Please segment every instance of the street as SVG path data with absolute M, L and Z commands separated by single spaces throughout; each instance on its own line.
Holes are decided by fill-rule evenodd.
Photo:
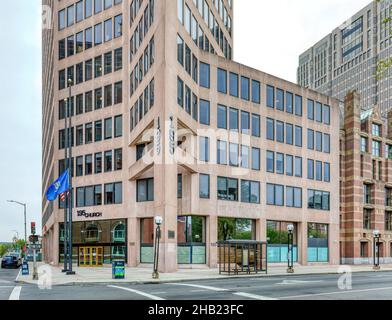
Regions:
M 150 284 L 142 284 L 134 285 L 118 283 L 114 284 L 83 284 L 54 286 L 50 289 L 42 290 L 35 285 L 14 283 L 19 270 L 8 270 L 0 269 L 0 300 L 137 300 L 278 300 L 355 300 L 359 299 L 372 300 L 392 300 L 392 272 L 377 272 L 353 273 L 352 278 L 352 290 L 341 290 L 338 286 L 339 274 L 278 276 L 254 278 L 190 281 L 178 283 Z

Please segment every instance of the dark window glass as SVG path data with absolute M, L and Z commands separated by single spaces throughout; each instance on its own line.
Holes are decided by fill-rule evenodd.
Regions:
M 295 176 L 298 177 L 302 177 L 302 158 L 300 157 L 295 157 L 294 168 Z
M 93 44 L 92 33 L 92 28 L 90 27 L 85 30 L 85 48 L 86 50 L 90 48 L 92 48 Z
M 94 26 L 94 45 L 96 46 L 102 44 L 102 23 L 100 23 Z
M 83 1 L 80 1 L 76 3 L 76 22 L 79 22 L 83 20 Z
M 321 123 L 322 121 L 323 111 L 322 104 L 318 102 L 316 102 L 316 111 L 315 115 L 316 113 L 315 119 L 316 121 Z
M 322 152 L 323 150 L 323 142 L 322 140 L 323 136 L 321 132 L 316 132 L 316 151 Z
M 330 179 L 330 163 L 324 163 L 324 182 L 328 182 L 332 181 Z
M 209 199 L 210 197 L 210 177 L 209 175 L 201 174 L 199 176 L 199 197 L 203 199 Z
M 256 170 L 259 171 L 260 169 L 260 149 L 258 148 L 252 148 L 252 170 Z
M 114 71 L 117 71 L 122 69 L 122 48 L 119 48 L 114 51 Z
M 111 40 L 112 40 L 113 36 L 113 26 L 112 19 L 109 19 L 104 22 L 104 41 L 107 42 Z
M 210 125 L 210 102 L 205 100 L 200 99 L 200 104 L 199 108 L 200 116 L 200 123 L 206 125 Z
M 322 181 L 323 179 L 323 163 L 319 161 L 316 161 L 316 166 L 315 168 L 316 174 L 315 176 L 317 181 Z
M 217 70 L 217 91 L 225 94 L 227 93 L 227 71 L 219 68 Z
M 230 71 L 230 95 L 235 97 L 239 97 L 238 96 L 239 79 L 238 74 L 232 73 Z
M 289 176 L 293 176 L 293 172 L 294 166 L 293 159 L 294 159 L 292 155 L 286 155 L 286 175 Z
M 324 142 L 323 144 L 324 148 L 324 152 L 326 153 L 330 153 L 330 136 L 331 135 L 327 134 L 322 135 L 324 136 Z
M 61 30 L 65 28 L 65 9 L 64 9 L 58 12 L 58 29 Z
M 252 114 L 252 136 L 256 137 L 260 137 L 260 116 L 255 114 Z
M 280 121 L 276 121 L 276 141 L 282 143 L 284 143 L 284 129 L 285 125 L 284 123 Z
M 274 141 L 275 137 L 275 136 L 274 120 L 267 117 L 267 129 L 266 136 L 268 140 L 270 140 Z
M 94 173 L 97 174 L 102 173 L 102 153 L 96 153 L 94 157 Z
M 229 162 L 230 166 L 233 166 L 238 167 L 239 163 L 239 146 L 238 144 L 230 143 L 229 146 Z
M 330 125 L 330 106 L 326 105 L 324 105 L 323 110 L 323 116 L 324 124 Z
M 241 133 L 249 135 L 250 133 L 250 114 L 248 112 L 242 111 L 241 112 Z
M 307 162 L 308 171 L 307 178 L 311 180 L 314 180 L 314 160 L 308 159 Z
M 290 145 L 293 145 L 293 125 L 288 123 L 286 123 L 286 143 Z
M 252 80 L 252 102 L 255 103 L 260 104 L 261 100 L 260 95 L 260 82 L 255 80 Z
M 104 152 L 104 171 L 107 172 L 111 172 L 113 168 L 113 154 L 111 150 Z
M 275 91 L 274 87 L 267 85 L 267 99 L 266 104 L 267 102 L 267 107 L 274 108 L 275 95 Z
M 138 180 L 137 183 L 137 202 L 141 202 L 152 201 L 154 200 L 154 179 L 150 178 L 151 179 Z
M 314 131 L 310 129 L 308 129 L 307 134 L 307 146 L 309 150 L 314 150 Z
M 184 41 L 178 34 L 177 36 L 177 60 L 183 67 L 184 63 Z
M 296 95 L 295 98 L 295 115 L 300 116 L 302 116 L 302 96 Z
M 86 155 L 85 158 L 85 175 L 91 175 L 93 173 L 92 166 L 92 155 L 90 154 L 91 155 Z
M 295 127 L 295 145 L 299 147 L 302 147 L 302 127 L 296 126 Z
M 249 101 L 250 99 L 250 79 L 246 77 L 241 76 L 241 99 Z
M 122 14 L 115 16 L 114 21 L 114 38 L 118 38 L 118 37 L 122 36 L 122 25 L 123 23 Z
M 227 129 L 227 107 L 222 105 L 218 105 L 217 116 L 217 127 L 221 129 Z
M 104 122 L 104 129 L 105 135 L 104 133 L 105 140 L 107 139 L 111 139 L 113 135 L 112 120 L 112 118 L 106 118 Z
M 210 65 L 202 62 L 200 62 L 200 78 L 199 76 L 200 81 L 200 85 L 201 87 L 210 88 Z
M 200 161 L 207 162 L 209 161 L 209 138 L 207 137 L 200 137 L 200 146 L 199 150 L 200 154 Z
M 177 80 L 177 103 L 182 107 L 184 107 L 184 84 L 182 80 L 178 77 Z
M 314 120 L 314 101 L 312 100 L 308 100 L 307 103 L 307 118 L 310 120 Z
M 267 172 L 274 173 L 275 171 L 275 153 L 271 151 L 267 151 L 267 153 L 266 157 L 267 161 L 266 165 L 267 167 Z
M 91 16 L 92 16 L 92 4 L 93 0 L 85 0 L 85 18 L 87 18 Z
M 104 0 L 94 0 L 94 13 L 96 14 L 102 11 L 102 1 Z
M 292 115 L 293 111 L 293 94 L 289 92 L 286 92 L 286 111 L 287 113 L 291 113 Z
M 276 91 L 276 106 L 277 110 L 284 111 L 284 91 L 282 90 L 277 88 Z
M 239 113 L 238 109 L 232 108 L 230 108 L 229 113 L 229 129 L 233 131 L 238 131 L 239 129 Z

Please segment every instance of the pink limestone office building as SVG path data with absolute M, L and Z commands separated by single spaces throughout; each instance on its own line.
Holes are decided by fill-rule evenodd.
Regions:
M 154 216 L 163 216 L 160 252 L 160 272 L 174 272 L 179 268 L 216 267 L 218 262 L 216 241 L 231 239 L 268 240 L 268 262 L 273 263 L 287 263 L 287 224 L 294 224 L 295 261 L 301 264 L 339 264 L 339 101 L 233 61 L 233 0 L 44 0 L 43 4 L 52 7 L 52 27 L 43 31 L 43 133 L 42 212 L 44 260 L 57 266 L 64 260 L 64 205 L 60 201 L 48 202 L 45 198 L 46 189 L 65 169 L 65 111 L 71 86 L 72 129 L 73 219 L 73 261 L 80 266 L 97 266 L 110 264 L 113 259 L 124 258 L 129 266 L 150 267 L 153 260 Z

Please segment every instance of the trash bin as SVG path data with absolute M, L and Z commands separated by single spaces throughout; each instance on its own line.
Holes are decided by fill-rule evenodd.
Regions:
M 29 266 L 27 262 L 23 262 L 22 267 L 22 275 L 29 275 Z
M 112 263 L 112 278 L 115 279 L 124 279 L 125 277 L 125 260 L 113 260 Z

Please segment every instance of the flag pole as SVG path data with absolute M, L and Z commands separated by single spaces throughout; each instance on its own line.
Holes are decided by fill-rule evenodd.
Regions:
M 68 239 L 67 234 L 68 233 L 67 214 L 68 213 L 67 206 L 68 201 L 65 198 L 64 203 L 64 225 L 63 223 L 64 229 L 64 268 L 61 272 L 66 272 L 68 271 L 67 266 L 67 243 Z M 63 99 L 66 101 L 65 110 L 65 145 L 64 149 L 65 151 L 65 155 L 64 162 L 66 170 L 68 170 L 68 119 L 67 121 L 68 115 L 68 109 L 70 101 L 71 100 Z M 58 200 L 61 201 L 61 199 Z M 60 172 L 59 175 L 61 174 Z
M 69 99 L 70 103 L 69 118 L 69 127 L 70 133 L 69 154 L 68 152 L 69 158 L 69 196 L 67 200 L 69 201 L 68 227 L 69 229 L 68 236 L 69 234 L 69 243 L 68 247 L 69 253 L 69 268 L 66 274 L 69 275 L 73 275 L 76 273 L 72 269 L 73 258 L 73 254 L 72 241 L 73 240 L 72 233 L 72 214 L 73 206 L 72 173 L 73 175 L 72 147 L 74 139 L 73 135 L 72 124 L 72 114 L 73 116 L 71 101 L 71 90 L 73 83 L 72 79 L 68 79 L 69 87 Z

